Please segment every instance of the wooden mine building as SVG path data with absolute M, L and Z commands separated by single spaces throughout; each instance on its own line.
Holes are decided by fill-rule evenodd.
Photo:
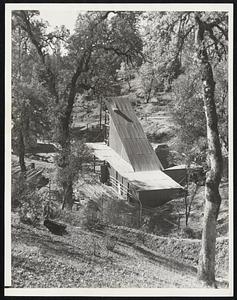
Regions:
M 136 115 L 128 98 L 124 97 L 116 97 L 110 99 L 106 102 L 110 117 L 109 126 L 109 134 L 107 142 L 97 143 L 88 143 L 87 145 L 92 148 L 96 157 L 105 162 L 101 169 L 101 181 L 110 183 L 117 192 L 125 198 L 131 195 L 132 190 L 140 200 L 143 206 L 154 207 L 159 206 L 167 202 L 176 197 L 179 193 L 183 191 L 183 187 L 166 174 L 162 165 L 154 150 L 150 144 L 142 127 Z

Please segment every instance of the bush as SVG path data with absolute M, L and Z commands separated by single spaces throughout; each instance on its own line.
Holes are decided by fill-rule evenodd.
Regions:
M 96 226 L 99 222 L 100 221 L 99 214 L 100 210 L 101 210 L 97 202 L 93 200 L 89 200 L 86 205 L 84 212 L 84 225 L 87 229 L 91 230 L 96 228 Z
M 137 236 L 138 240 L 142 242 L 143 245 L 144 243 L 145 245 L 146 237 L 147 234 L 145 230 L 144 232 L 142 228 L 141 231 L 138 232 Z
M 49 219 L 56 219 L 60 217 L 61 215 L 61 210 L 59 206 L 60 205 L 57 205 L 51 201 L 52 202 L 48 201 L 47 202 L 44 206 L 43 209 L 43 214 L 44 218 Z
M 26 188 L 26 184 L 24 176 L 18 176 L 20 177 L 16 179 L 12 178 L 12 182 L 11 189 L 12 189 L 11 196 L 11 206 L 13 211 L 17 209 L 20 205 L 21 201 L 21 197 L 23 196 L 25 188 Z
M 81 225 L 82 221 L 82 215 L 80 211 L 75 211 L 61 210 L 60 213 L 60 219 L 62 222 L 70 224 L 72 226 L 77 226 Z
M 13 179 L 12 184 L 12 198 L 11 196 L 12 204 L 12 210 L 19 213 L 20 221 L 27 224 L 35 226 L 39 225 L 43 218 L 43 209 L 44 199 L 42 195 L 37 187 L 37 183 L 27 182 L 23 174 L 21 174 L 17 179 Z
M 117 244 L 118 240 L 118 238 L 116 236 L 112 235 L 107 235 L 106 238 L 106 246 L 107 250 L 112 251 L 114 250 Z
M 199 231 L 195 231 L 191 228 L 190 227 L 186 227 L 182 229 L 181 232 L 181 236 L 182 238 L 195 239 L 201 239 L 202 233 L 199 229 Z
M 84 141 L 76 141 L 78 142 L 73 142 L 70 149 L 65 150 L 65 149 L 60 151 L 55 157 L 55 161 L 57 166 L 57 175 L 56 179 L 59 185 L 59 186 L 63 187 L 65 182 L 74 182 L 78 179 L 82 172 L 82 166 L 83 164 L 92 162 L 92 154 L 91 150 L 87 147 Z

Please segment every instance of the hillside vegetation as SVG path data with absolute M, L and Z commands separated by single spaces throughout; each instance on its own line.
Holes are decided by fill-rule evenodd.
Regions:
M 196 280 L 196 276 L 202 226 L 202 221 L 204 205 L 204 186 L 200 187 L 193 202 L 188 225 L 189 230 L 185 230 L 184 199 L 175 199 L 154 211 L 144 210 L 142 216 L 144 226 L 137 232 L 133 233 L 133 228 L 138 228 L 138 208 L 131 206 L 122 200 L 112 188 L 99 182 L 99 174 L 91 171 L 77 181 L 75 192 L 77 198 L 81 200 L 81 205 L 77 211 L 75 206 L 72 212 L 62 212 L 58 220 L 67 224 L 68 235 L 60 237 L 53 235 L 42 225 L 36 228 L 20 223 L 17 212 L 13 214 L 12 233 L 12 270 L 14 287 L 153 287 L 201 287 L 200 283 Z M 136 112 L 149 139 L 153 144 L 166 142 L 170 147 L 175 140 L 174 125 L 167 103 L 160 106 L 154 98 L 151 103 L 134 106 Z M 217 244 L 217 275 L 220 287 L 226 287 L 228 283 L 228 183 L 224 180 L 220 187 L 222 202 L 218 219 L 217 233 L 220 238 Z M 103 233 L 89 231 L 85 225 L 86 221 L 86 206 L 89 200 L 93 200 L 100 204 L 103 199 L 101 219 L 111 226 L 123 226 L 108 229 Z M 45 176 L 51 178 L 51 188 L 57 188 L 56 171 L 53 163 L 44 162 L 34 158 L 26 158 L 27 165 L 34 162 L 37 167 L 45 167 Z M 116 234 L 120 237 L 113 252 L 106 249 L 106 236 Z M 98 120 L 98 109 L 92 111 L 93 120 Z M 60 209 L 62 203 L 54 201 L 54 207 Z M 12 162 L 17 165 L 17 159 L 13 154 Z M 85 122 L 90 123 L 91 114 Z M 155 236 L 149 236 L 152 232 Z M 177 221 L 179 216 L 179 227 Z
M 43 225 L 33 228 L 20 222 L 17 212 L 12 215 L 12 270 L 14 287 L 153 287 L 202 287 L 196 279 L 196 271 L 201 234 L 204 203 L 204 186 L 200 187 L 194 199 L 188 225 L 191 229 L 191 233 L 185 230 L 184 199 L 175 199 L 153 212 L 147 210 L 143 211 L 142 219 L 145 226 L 134 232 L 134 228 L 138 228 L 138 210 L 119 198 L 112 188 L 99 182 L 98 173 L 94 173 L 91 171 L 78 180 L 75 191 L 77 198 L 81 200 L 82 205 L 78 210 L 74 207 L 72 212 L 62 212 L 58 220 L 66 223 L 69 234 L 61 237 L 53 235 Z M 217 245 L 217 274 L 219 287 L 228 287 L 228 183 L 223 181 L 220 188 L 222 202 L 217 227 L 219 239 Z M 168 144 L 172 144 L 172 119 L 169 113 L 167 104 L 162 106 L 163 113 L 159 114 L 157 102 L 143 104 L 144 109 L 139 106 L 135 107 L 137 113 L 149 138 L 149 134 L 155 136 L 159 136 L 159 131 L 162 123 Z M 86 205 L 90 199 L 100 204 L 103 198 L 101 220 L 106 221 L 109 225 L 103 233 L 88 230 L 86 223 Z M 45 176 L 51 177 L 51 187 L 57 187 L 56 171 L 53 163 L 44 162 L 31 158 L 26 159 L 27 164 L 34 162 L 37 167 L 45 167 Z M 109 251 L 106 247 L 106 239 L 111 235 L 117 235 L 118 239 L 114 251 Z M 55 202 L 54 206 L 60 210 L 61 203 Z M 177 219 L 179 215 L 181 223 L 177 227 Z M 17 158 L 13 156 L 12 161 L 16 163 Z M 146 119 L 145 115 L 156 117 Z M 165 141 L 157 138 L 158 142 Z M 164 216 L 163 210 L 167 211 Z
M 167 246 L 161 246 L 161 242 L 169 243 L 169 249 L 172 250 L 171 240 L 163 241 L 156 237 L 158 244 L 155 248 L 155 250 L 151 250 L 141 242 L 139 235 L 124 229 L 121 234 L 119 228 L 111 229 L 111 233 L 114 232 L 119 236 L 115 247 L 112 252 L 106 249 L 106 239 L 110 234 L 108 229 L 105 236 L 95 232 L 91 232 L 77 226 L 67 226 L 69 234 L 61 237 L 53 235 L 43 227 L 36 228 L 20 223 L 14 214 L 12 220 L 12 287 L 19 287 L 43 288 L 50 287 L 105 287 L 116 288 L 120 287 L 125 288 L 165 288 L 171 287 L 182 288 L 193 288 L 202 287 L 201 283 L 196 280 L 196 262 L 190 264 L 190 261 L 195 260 L 198 248 L 189 241 L 181 240 L 178 242 L 183 245 L 183 249 L 189 258 L 188 262 L 183 262 L 179 259 L 175 261 L 172 252 L 168 255 L 164 251 Z M 223 265 L 222 260 L 226 261 L 225 242 L 221 242 L 218 246 L 218 287 L 227 287 L 226 274 L 226 269 L 228 261 Z M 177 249 L 179 256 L 181 250 L 177 244 L 172 247 Z
M 12 12 L 12 79 L 12 187 L 11 191 L 12 219 L 12 287 L 202 287 L 201 280 L 209 287 L 220 287 L 228 287 L 229 260 L 228 133 L 228 12 L 222 11 L 184 11 L 150 12 L 127 11 L 91 11 L 78 13 L 73 33 L 64 26 L 57 26 L 53 32 L 46 21 L 41 18 L 40 11 L 16 10 Z M 129 200 L 117 194 L 106 176 L 106 184 L 100 183 L 100 166 L 105 162 L 97 160 L 87 143 L 105 141 L 108 137 L 108 111 L 105 106 L 108 98 L 124 96 L 132 105 L 147 137 L 168 174 L 174 174 L 169 168 L 184 165 L 186 170 L 181 169 L 183 195 L 157 208 L 142 207 L 137 195 L 130 196 L 134 187 L 128 183 Z

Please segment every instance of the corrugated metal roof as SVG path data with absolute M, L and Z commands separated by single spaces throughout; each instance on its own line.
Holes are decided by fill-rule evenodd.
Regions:
M 163 170 L 163 167 L 149 142 L 137 117 L 131 105 L 130 100 L 126 97 L 114 97 L 106 101 L 109 112 L 114 126 L 110 126 L 109 139 L 109 146 L 118 152 L 118 146 L 116 143 L 122 142 L 124 148 L 126 153 L 127 158 L 135 171 L 142 171 Z M 118 134 L 120 138 L 120 141 L 113 139 L 113 135 Z M 121 157 L 126 160 L 126 157 Z M 117 154 L 122 155 L 121 152 Z M 117 133 L 114 133 L 116 129 Z
M 104 160 L 108 162 L 116 170 L 117 170 L 120 175 L 127 179 L 136 186 L 139 190 L 143 191 L 148 190 L 163 190 L 184 189 L 176 182 L 162 171 L 161 170 L 149 171 L 144 171 L 134 172 L 132 166 L 127 162 L 110 147 L 109 147 L 104 143 L 87 143 L 87 146 L 94 150 L 94 155 L 100 159 L 100 160 Z
M 167 175 L 162 171 L 158 170 L 159 171 L 147 171 L 135 172 L 129 176 L 129 181 L 133 183 L 137 188 L 137 189 L 142 191 L 145 190 L 170 190 L 175 189 L 180 190 L 178 189 L 183 189 L 179 184 L 170 177 Z

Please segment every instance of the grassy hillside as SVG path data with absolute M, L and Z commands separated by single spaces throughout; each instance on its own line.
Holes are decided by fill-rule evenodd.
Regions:
M 50 287 L 105 287 L 116 288 L 120 287 L 125 288 L 131 287 L 146 288 L 195 288 L 202 287 L 201 283 L 196 280 L 196 268 L 189 264 L 180 262 L 178 258 L 174 259 L 162 253 L 162 248 L 157 247 L 155 251 L 144 246 L 139 240 L 131 234 L 122 234 L 118 240 L 113 251 L 107 250 L 106 245 L 106 241 L 109 235 L 109 229 L 105 235 L 94 232 L 90 232 L 82 228 L 68 225 L 67 229 L 70 234 L 63 236 L 56 236 L 47 231 L 44 227 L 35 228 L 18 222 L 17 216 L 13 214 L 12 219 L 12 287 L 19 287 L 43 288 Z M 228 285 L 222 274 L 218 279 L 218 287 L 227 287 Z M 188 252 L 191 257 L 193 252 Z
M 12 213 L 12 287 L 19 287 L 112 287 L 132 287 L 167 288 L 171 287 L 192 288 L 202 287 L 196 278 L 198 255 L 201 240 L 193 239 L 183 239 L 184 235 L 182 231 L 183 223 L 179 229 L 175 226 L 167 226 L 166 221 L 162 219 L 157 210 L 157 214 L 151 214 L 147 211 L 143 213 L 143 221 L 151 215 L 150 224 L 155 220 L 156 225 L 155 230 L 136 230 L 131 228 L 137 228 L 137 210 L 118 198 L 116 193 L 109 187 L 100 184 L 95 176 L 82 178 L 78 184 L 83 202 L 78 211 L 74 208 L 72 212 L 64 212 L 57 218 L 67 226 L 68 235 L 62 236 L 57 236 L 51 233 L 42 224 L 35 228 L 31 226 L 21 223 L 17 212 Z M 90 199 L 100 202 L 103 198 L 103 220 L 110 224 L 99 232 L 88 230 L 84 211 L 86 203 Z M 219 287 L 228 287 L 228 239 L 221 237 L 217 243 L 217 278 Z M 195 199 L 189 225 L 196 232 L 201 231 L 201 218 L 203 210 L 203 187 Z M 45 176 L 50 175 L 54 185 L 55 168 L 52 163 L 42 162 L 35 160 L 36 167 L 45 167 Z M 218 222 L 220 227 L 228 220 L 227 206 L 228 200 L 224 198 L 222 203 L 220 215 Z M 118 240 L 113 250 L 108 250 L 106 246 L 111 236 L 116 236 Z M 174 206 L 182 206 L 182 200 L 174 200 L 166 205 L 171 207 L 171 212 L 175 211 Z M 222 194 L 226 197 L 227 185 L 223 184 L 221 188 Z M 27 159 L 27 163 L 32 163 L 33 159 Z M 154 236 L 147 232 L 155 232 Z M 164 215 L 169 218 L 171 214 Z M 60 208 L 62 203 L 57 203 Z
M 75 197 L 82 202 L 78 208 L 74 207 L 72 212 L 62 212 L 58 219 L 67 225 L 68 235 L 62 236 L 53 235 L 42 224 L 35 228 L 20 222 L 18 211 L 12 212 L 12 287 L 148 287 L 152 288 L 159 287 L 201 287 L 201 283 L 196 281 L 197 261 L 201 235 L 204 204 L 204 186 L 200 187 L 194 199 L 188 224 L 189 232 L 185 228 L 185 207 L 183 198 L 175 199 L 160 208 L 152 210 L 143 210 L 142 219 L 143 226 L 135 233 L 134 228 L 139 229 L 139 212 L 137 206 L 132 206 L 119 197 L 111 187 L 100 184 L 98 175 L 90 170 L 79 179 L 74 188 Z M 135 94 L 131 92 L 130 99 L 134 101 L 134 108 L 149 139 L 152 143 L 167 143 L 171 148 L 175 142 L 175 126 L 168 109 L 168 104 L 171 100 L 172 94 L 163 94 L 147 103 L 140 104 Z M 227 275 L 228 271 L 228 183 L 225 178 L 220 185 L 220 191 L 222 199 L 218 221 L 217 231 L 219 239 L 217 245 L 217 274 L 220 288 L 228 286 Z M 86 216 L 87 203 L 91 200 L 97 202 L 100 208 L 98 218 L 104 223 L 109 225 L 100 233 L 88 230 Z M 56 171 L 54 163 L 40 160 L 36 157 L 29 157 L 25 160 L 28 165 L 34 161 L 36 168 L 45 167 L 44 175 L 51 179 L 51 189 L 59 189 L 56 180 Z M 99 111 L 98 106 L 93 108 L 86 114 L 79 111 L 74 126 L 78 127 L 99 123 Z M 114 250 L 108 250 L 106 246 L 110 235 L 119 235 L 117 243 Z M 61 208 L 62 204 L 59 199 L 53 203 L 56 208 Z M 12 163 L 17 165 L 17 157 L 12 155 Z

